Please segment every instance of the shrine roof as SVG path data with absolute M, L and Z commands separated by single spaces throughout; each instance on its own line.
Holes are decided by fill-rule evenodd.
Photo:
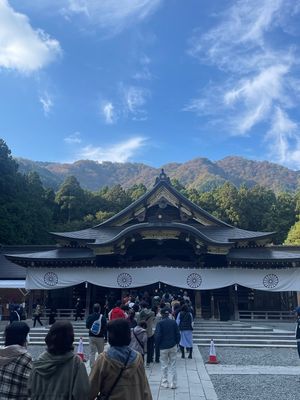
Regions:
M 296 261 L 300 260 L 300 246 L 268 246 L 270 247 L 256 248 L 247 248 L 231 249 L 228 254 L 226 258 L 230 261 L 266 261 L 266 260 L 271 261 L 277 260 L 280 261 Z
M 259 232 L 244 230 L 239 228 L 228 226 L 205 226 L 198 224 L 188 224 L 176 222 L 168 223 L 140 223 L 129 225 L 114 227 L 104 226 L 101 228 L 92 228 L 79 231 L 69 232 L 55 233 L 56 237 L 65 238 L 71 240 L 85 241 L 86 243 L 101 244 L 107 244 L 114 241 L 127 234 L 134 233 L 142 230 L 153 229 L 151 230 L 175 229 L 185 231 L 200 237 L 206 242 L 218 244 L 227 244 L 237 240 L 246 240 L 257 239 L 271 236 L 274 232 Z
M 92 250 L 88 248 L 73 248 L 64 247 L 46 251 L 21 254 L 16 253 L 4 254 L 9 260 L 13 260 L 16 262 L 19 260 L 38 261 L 67 260 L 91 260 L 95 259 L 95 257 Z
M 226 223 L 215 217 L 196 204 L 191 201 L 181 193 L 171 184 L 170 179 L 165 173 L 163 169 L 156 179 L 155 183 L 152 189 L 148 191 L 143 195 L 127 207 L 115 215 L 100 224 L 95 226 L 94 228 L 101 228 L 105 226 L 112 224 L 117 220 L 130 213 L 136 208 L 140 205 L 145 205 L 148 199 L 156 192 L 161 188 L 164 187 L 173 195 L 177 198 L 179 203 L 188 206 L 200 214 L 205 218 L 210 221 L 218 225 L 231 227 L 231 225 Z
M 15 280 L 20 279 L 25 279 L 26 275 L 26 270 L 25 268 L 14 263 L 5 257 L 5 252 L 10 252 L 15 255 L 22 254 L 22 257 L 27 256 L 28 254 L 37 250 L 42 251 L 47 250 L 54 248 L 54 246 L 2 246 L 0 249 L 0 280 L 7 279 Z

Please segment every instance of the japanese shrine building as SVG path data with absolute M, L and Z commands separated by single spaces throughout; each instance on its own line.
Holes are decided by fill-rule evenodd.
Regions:
M 251 308 L 264 309 L 288 310 L 297 304 L 296 292 L 300 290 L 300 247 L 276 246 L 271 245 L 274 232 L 257 232 L 245 230 L 230 225 L 218 219 L 187 199 L 171 185 L 170 180 L 162 170 L 152 189 L 122 211 L 99 225 L 79 231 L 52 233 L 57 242 L 57 246 L 46 251 L 17 253 L 13 252 L 5 255 L 9 261 L 26 269 L 26 289 L 33 291 L 44 291 L 54 303 L 72 306 L 73 297 L 79 293 L 86 299 L 86 307 L 109 290 L 122 289 L 128 291 L 162 287 L 166 284 L 170 290 L 176 293 L 180 290 L 186 290 L 195 295 L 196 308 L 202 316 L 218 317 L 220 305 L 228 304 L 230 315 L 236 315 L 238 309 L 247 309 Z

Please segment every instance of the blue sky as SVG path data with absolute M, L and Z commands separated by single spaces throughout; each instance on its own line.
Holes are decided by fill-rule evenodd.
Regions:
M 156 0 L 0 0 L 0 137 L 4 138 L 15 156 L 44 161 L 72 162 L 81 159 L 143 162 L 157 167 L 168 162 L 182 162 L 198 157 L 206 157 L 217 160 L 229 155 L 238 155 L 253 159 L 274 161 L 294 169 L 300 169 L 300 65 L 300 0 L 190 0 L 186 1 Z

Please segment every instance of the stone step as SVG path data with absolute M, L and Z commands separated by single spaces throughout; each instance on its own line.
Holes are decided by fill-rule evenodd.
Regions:
M 242 335 L 244 334 L 238 335 L 214 335 L 210 336 L 198 334 L 193 334 L 193 338 L 196 339 L 209 339 L 213 338 L 214 339 L 233 340 L 237 339 L 238 340 L 242 339 L 244 340 L 249 339 L 249 340 L 253 339 L 257 339 L 266 341 L 270 341 L 277 340 L 277 341 L 284 340 L 295 340 L 294 336 L 282 336 L 270 335 L 266 336 L 258 335 Z
M 294 346 L 295 344 L 295 340 L 281 340 L 249 339 L 237 339 L 233 340 L 219 339 L 215 339 L 214 337 L 214 342 L 215 344 L 220 346 L 224 344 L 236 344 L 234 345 L 241 344 L 245 344 L 243 345 L 251 344 L 272 345 L 275 347 L 278 345 L 285 345 Z M 194 339 L 193 342 L 198 345 L 203 343 L 209 345 L 210 343 L 210 339 L 202 338 L 204 339 Z

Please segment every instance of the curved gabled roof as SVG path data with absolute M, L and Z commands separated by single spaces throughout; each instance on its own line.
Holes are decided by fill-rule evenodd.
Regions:
M 123 210 L 102 223 L 91 228 L 78 231 L 68 232 L 51 232 L 51 234 L 62 240 L 65 239 L 69 241 L 82 241 L 86 243 L 100 245 L 105 243 L 107 244 L 115 241 L 129 233 L 134 233 L 146 228 L 153 229 L 180 229 L 184 231 L 194 232 L 194 234 L 207 243 L 223 244 L 233 242 L 239 240 L 252 240 L 266 238 L 271 236 L 276 232 L 259 232 L 249 231 L 237 228 L 220 220 L 189 200 L 172 186 L 169 179 L 162 170 L 153 188 Z M 165 188 L 168 192 L 178 200 L 178 204 L 189 209 L 196 215 L 202 216 L 204 220 L 212 222 L 208 225 L 202 225 L 195 219 L 186 223 L 181 223 L 176 221 L 169 223 L 155 222 L 151 223 L 147 222 L 133 223 L 130 225 L 117 226 L 117 223 L 123 220 L 128 215 L 129 219 L 133 219 L 134 211 L 146 207 L 148 199 L 162 188 Z
M 266 238 L 272 235 L 274 232 L 261 232 L 249 231 L 233 227 L 207 226 L 202 226 L 199 224 L 192 225 L 178 222 L 166 223 L 151 223 L 145 222 L 127 226 L 107 227 L 104 226 L 102 229 L 97 229 L 93 228 L 80 231 L 61 233 L 56 233 L 56 236 L 62 239 L 67 239 L 71 241 L 83 241 L 87 244 L 93 244 L 100 245 L 112 243 L 127 235 L 134 234 L 144 230 L 179 230 L 195 236 L 207 243 L 220 244 L 225 244 L 232 243 L 237 240 L 249 240 Z
M 123 217 L 127 214 L 131 212 L 136 208 L 141 205 L 146 205 L 147 200 L 157 191 L 162 187 L 165 187 L 172 194 L 179 199 L 182 205 L 186 205 L 200 214 L 206 219 L 211 221 L 218 225 L 231 227 L 231 225 L 224 222 L 215 217 L 197 205 L 192 202 L 178 191 L 171 185 L 170 180 L 165 174 L 162 169 L 162 171 L 160 175 L 152 189 L 147 192 L 123 210 L 118 213 L 107 220 L 93 227 L 95 229 L 101 228 L 108 225 L 112 224 L 119 219 Z

